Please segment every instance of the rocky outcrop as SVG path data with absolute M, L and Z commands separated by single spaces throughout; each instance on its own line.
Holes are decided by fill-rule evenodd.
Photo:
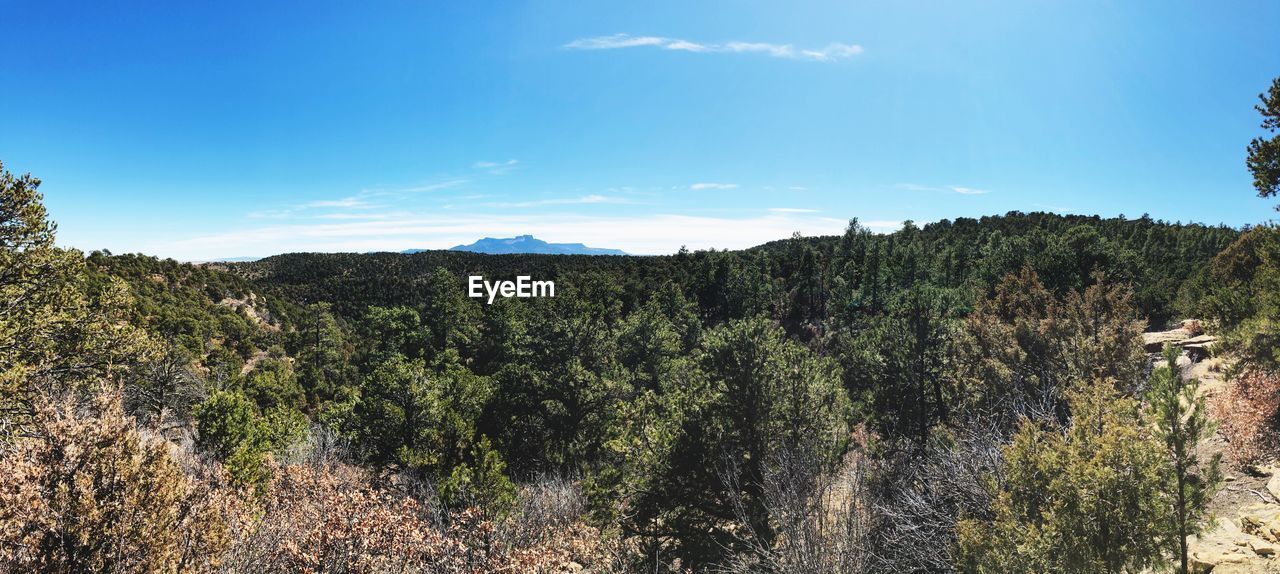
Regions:
M 1280 546 L 1276 539 L 1280 533 L 1280 504 L 1260 504 L 1241 509 L 1239 517 L 1218 516 L 1215 528 L 1196 537 L 1190 537 L 1190 564 L 1193 572 L 1212 572 L 1221 574 L 1228 572 L 1273 572 L 1280 564 L 1275 558 Z
M 1272 501 L 1239 506 L 1226 515 L 1218 514 L 1213 530 L 1189 538 L 1192 572 L 1211 572 L 1218 574 L 1241 572 L 1280 572 L 1280 561 L 1276 558 L 1280 550 L 1280 490 L 1280 476 L 1270 464 L 1257 468 L 1260 473 L 1271 476 L 1265 487 L 1265 491 L 1238 487 L 1227 487 L 1245 491 L 1263 500 L 1273 496 Z
M 1203 328 L 1198 320 L 1191 319 L 1183 321 L 1181 327 L 1166 331 L 1146 332 L 1142 334 L 1144 350 L 1149 353 L 1156 354 L 1161 352 L 1166 344 L 1185 350 L 1192 362 L 1197 362 L 1211 356 L 1212 347 L 1216 341 L 1216 337 L 1203 334 Z
M 1183 340 L 1180 346 L 1186 351 L 1193 362 L 1198 362 L 1211 356 L 1213 346 L 1216 342 L 1218 338 L 1207 335 L 1202 335 Z
M 222 299 L 218 304 L 235 310 L 242 313 L 256 324 L 271 330 L 279 330 L 278 326 L 274 324 L 270 312 L 266 310 L 265 300 L 259 297 L 254 293 L 249 293 L 246 298 L 240 299 L 229 297 Z

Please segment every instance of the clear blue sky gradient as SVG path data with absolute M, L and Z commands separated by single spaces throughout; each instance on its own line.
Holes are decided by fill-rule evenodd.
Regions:
M 1255 197 L 1244 163 L 1245 145 L 1259 133 L 1256 97 L 1280 71 L 1280 3 L 1134 2 L 573 2 L 324 2 L 114 3 L 0 0 L 0 60 L 8 83 L 0 93 L 0 158 L 8 170 L 38 175 L 63 245 L 197 260 L 303 250 L 356 251 L 446 247 L 485 236 L 533 235 L 643 253 L 667 253 L 681 246 L 735 248 L 790 234 L 837 233 L 852 216 L 887 231 L 901 222 L 1039 210 L 1243 225 L 1273 218 L 1272 202 Z

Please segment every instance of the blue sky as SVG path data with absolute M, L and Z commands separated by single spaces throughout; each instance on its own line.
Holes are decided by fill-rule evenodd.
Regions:
M 198 260 L 297 251 L 359 251 L 446 247 L 484 237 L 522 234 L 644 253 L 666 253 L 681 246 L 740 248 L 789 235 L 839 233 L 850 216 L 887 231 L 902 222 L 1040 210 L 1244 225 L 1272 218 L 1271 202 L 1255 198 L 1244 163 L 1244 146 L 1259 133 L 1255 98 L 1280 71 L 1280 4 L 1181 2 L 527 2 L 328 2 L 110 3 L 0 0 L 0 57 L 8 84 L 0 93 L 0 158 L 8 170 L 38 175 L 62 245 Z

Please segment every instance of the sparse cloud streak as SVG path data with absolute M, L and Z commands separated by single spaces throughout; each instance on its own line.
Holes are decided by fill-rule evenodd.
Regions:
M 556 205 L 614 204 L 631 203 L 623 198 L 593 194 L 579 197 L 567 198 L 554 198 L 515 202 L 491 202 L 483 205 L 488 207 L 507 208 L 523 208 Z
M 832 43 L 820 48 L 798 48 L 791 44 L 782 44 L 759 42 L 733 41 L 722 43 L 704 43 L 675 38 L 656 36 L 636 36 L 620 33 L 612 35 L 580 38 L 567 43 L 562 48 L 577 50 L 611 50 L 629 48 L 648 47 L 666 50 L 699 53 L 737 53 L 758 54 L 776 58 L 822 62 L 832 62 L 853 57 L 862 53 L 864 49 L 858 44 Z
M 421 185 L 398 188 L 379 188 L 362 190 L 359 196 L 401 196 L 414 194 L 435 192 L 460 186 L 469 182 L 470 180 L 461 178 L 457 178 L 438 182 Z
M 695 191 L 704 190 L 730 190 L 738 188 L 738 184 L 732 183 L 702 182 L 704 183 L 695 183 L 689 186 L 690 189 Z
M 951 193 L 966 195 L 979 195 L 991 193 L 990 190 L 961 186 L 947 185 L 949 186 L 930 186 L 907 183 L 897 184 L 897 188 L 913 191 L 921 191 Z
M 517 168 L 520 162 L 514 158 L 509 160 L 497 162 L 493 161 L 477 161 L 471 166 L 475 169 L 485 171 L 491 174 L 498 175 L 503 175 Z
M 395 188 L 362 189 L 354 195 L 337 199 L 314 200 L 278 209 L 259 210 L 245 214 L 248 219 L 286 219 L 315 212 L 312 210 L 337 210 L 316 216 L 329 219 L 352 218 L 373 219 L 359 214 L 363 211 L 387 207 L 384 203 L 375 203 L 369 200 L 373 198 L 405 198 L 418 194 L 434 192 L 456 187 L 468 183 L 468 179 L 452 179 L 423 185 Z
M 358 209 L 366 209 L 374 207 L 362 198 L 353 196 L 336 200 L 319 200 L 306 203 L 301 205 L 302 208 L 335 208 Z

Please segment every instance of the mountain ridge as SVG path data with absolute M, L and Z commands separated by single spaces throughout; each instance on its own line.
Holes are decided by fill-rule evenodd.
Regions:
M 490 254 L 555 254 L 578 255 L 627 255 L 624 251 L 616 249 L 589 247 L 582 243 L 549 243 L 527 234 L 509 238 L 501 238 L 485 237 L 470 244 L 451 247 L 449 251 L 463 251 Z M 404 253 L 416 253 L 424 250 L 405 250 Z

